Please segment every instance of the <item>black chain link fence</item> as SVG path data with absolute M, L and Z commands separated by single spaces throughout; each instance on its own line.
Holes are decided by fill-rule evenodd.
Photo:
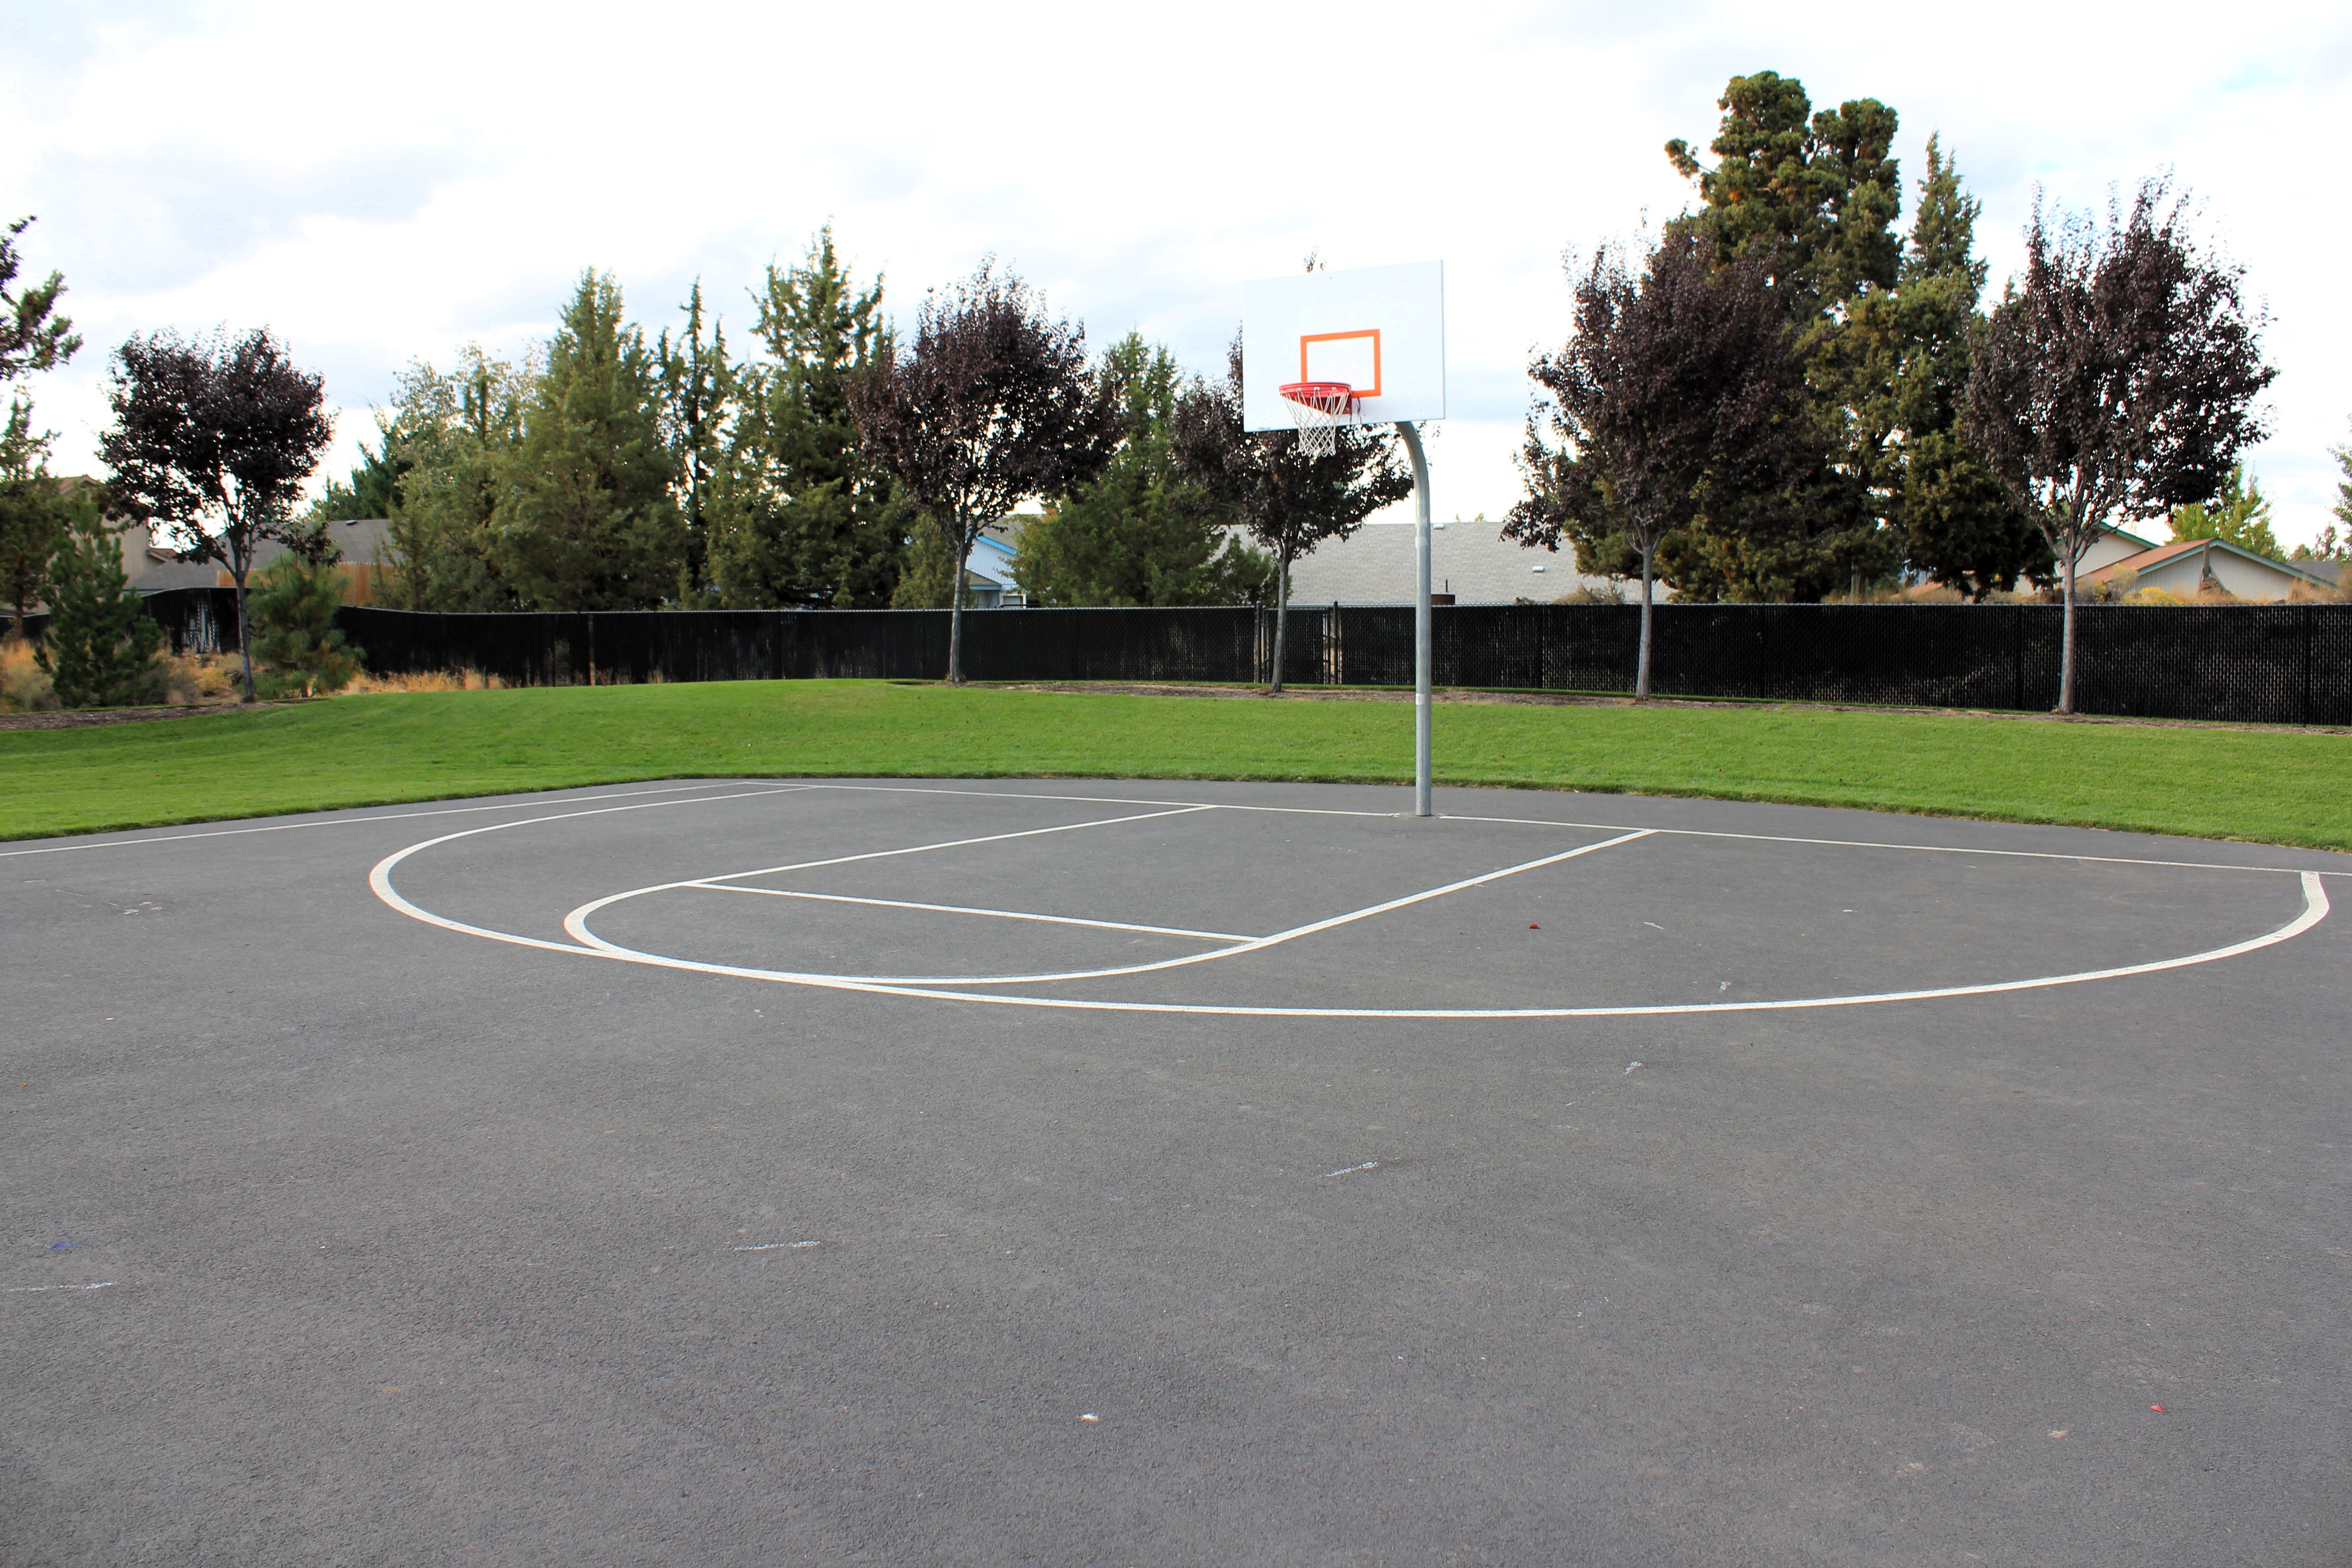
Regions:
M 1656 610 L 1653 686 L 1659 695 L 2047 711 L 2057 700 L 2062 607 L 2044 605 L 1669 605 Z M 514 685 L 834 678 L 935 679 L 945 674 L 948 611 L 758 611 L 446 615 L 350 606 L 339 621 L 374 674 L 476 670 Z M 2352 604 L 2078 607 L 2078 709 L 2090 714 L 2274 723 L 2352 725 Z M 1272 665 L 1273 613 L 1247 608 L 997 609 L 965 614 L 965 673 L 982 681 L 1264 682 Z M 1639 617 L 1637 605 L 1444 606 L 1434 611 L 1434 680 L 1444 686 L 1623 694 L 1633 689 Z M 1292 607 L 1286 637 L 1286 683 L 1407 686 L 1412 681 L 1412 616 L 1409 605 Z M 223 588 L 157 593 L 145 602 L 178 652 L 229 651 L 236 645 L 234 593 Z

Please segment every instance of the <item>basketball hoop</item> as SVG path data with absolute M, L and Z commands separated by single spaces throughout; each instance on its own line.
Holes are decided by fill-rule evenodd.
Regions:
M 1336 382 L 1300 382 L 1282 385 L 1278 390 L 1298 431 L 1298 448 L 1309 458 L 1328 457 L 1336 450 L 1338 428 L 1356 423 L 1354 390 L 1349 384 Z

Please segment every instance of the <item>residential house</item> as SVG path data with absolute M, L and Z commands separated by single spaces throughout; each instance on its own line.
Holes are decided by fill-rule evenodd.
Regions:
M 1553 602 L 1581 587 L 1606 586 L 1605 579 L 1588 579 L 1576 573 L 1572 552 L 1524 548 L 1500 537 L 1500 524 L 1482 519 L 1432 522 L 1432 592 L 1463 605 Z M 1292 565 L 1291 601 L 1297 604 L 1410 605 L 1416 578 L 1415 526 L 1409 521 L 1368 521 L 1346 541 L 1328 541 Z
M 132 521 L 121 529 L 124 567 L 132 589 L 143 595 L 185 587 L 234 585 L 226 569 L 213 562 L 184 562 L 168 545 L 157 543 L 150 524 Z M 346 603 L 371 604 L 386 563 L 389 521 L 377 519 L 330 522 L 329 533 L 340 551 L 339 564 L 347 580 Z M 287 551 L 284 544 L 266 540 L 255 549 L 254 570 L 258 571 Z
M 2219 539 L 2179 541 L 2116 559 L 2086 575 L 2091 584 L 2107 584 L 2129 574 L 2133 589 L 2157 588 L 2188 600 L 2202 593 L 2226 593 L 2238 600 L 2275 602 L 2287 599 L 2298 588 L 2327 594 L 2335 589 L 2334 578 L 2312 570 L 2313 563 L 2281 562 Z

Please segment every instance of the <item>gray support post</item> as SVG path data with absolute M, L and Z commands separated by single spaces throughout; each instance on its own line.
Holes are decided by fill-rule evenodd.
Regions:
M 1432 797 L 1432 513 L 1428 464 L 1416 426 L 1401 420 L 1396 426 L 1409 454 L 1414 479 L 1416 509 L 1416 595 L 1414 605 L 1415 673 L 1415 816 L 1426 817 L 1433 815 Z

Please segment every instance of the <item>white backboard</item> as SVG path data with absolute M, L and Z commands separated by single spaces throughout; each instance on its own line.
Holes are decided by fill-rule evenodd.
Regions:
M 1246 283 L 1244 291 L 1244 425 L 1250 431 L 1290 428 L 1294 424 L 1278 387 L 1301 381 L 1343 381 L 1357 389 L 1359 416 L 1365 423 L 1444 419 L 1445 413 L 1443 262 L 1431 262 L 1298 274 Z

